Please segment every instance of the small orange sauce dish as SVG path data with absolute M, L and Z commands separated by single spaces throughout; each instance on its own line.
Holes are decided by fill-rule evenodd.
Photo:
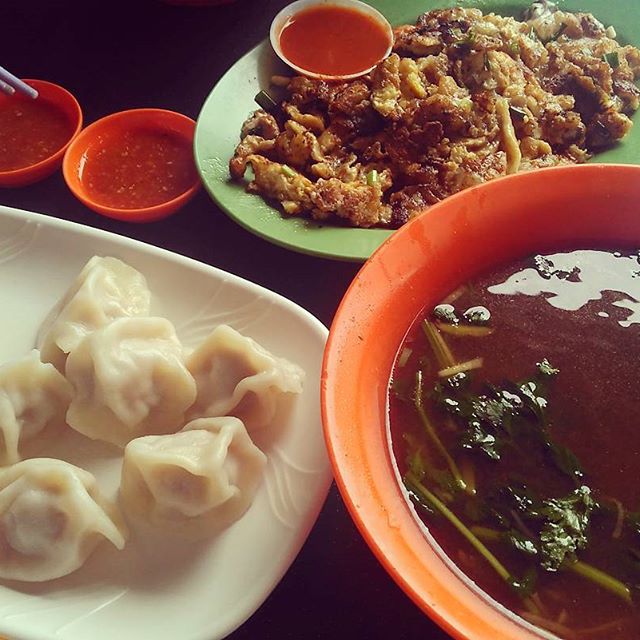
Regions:
M 107 217 L 132 222 L 147 222 L 157 220 L 173 214 L 194 196 L 200 185 L 192 151 L 195 122 L 182 114 L 160 109 L 135 109 L 109 115 L 91 124 L 74 140 L 65 153 L 63 164 L 63 174 L 68 186 L 75 196 L 89 208 Z
M 289 66 L 302 75 L 332 81 L 344 81 L 358 77 L 370 71 L 391 52 L 394 40 L 392 27 L 381 13 L 369 5 L 357 0 L 297 0 L 281 10 L 273 20 L 270 31 L 271 44 L 277 55 Z
M 38 91 L 38 97 L 34 99 L 17 92 L 10 96 L 0 93 L 0 187 L 20 187 L 35 183 L 51 175 L 60 167 L 65 151 L 70 143 L 81 130 L 83 119 L 81 108 L 74 96 L 61 86 L 41 80 L 27 79 L 26 83 Z
M 402 483 L 391 447 L 388 386 L 399 348 L 417 315 L 425 308 L 432 308 L 463 284 L 504 264 L 540 253 L 590 247 L 615 248 L 640 246 L 640 167 L 596 164 L 545 169 L 498 179 L 451 196 L 413 219 L 388 239 L 363 266 L 344 297 L 333 322 L 325 352 L 321 383 L 323 422 L 327 446 L 338 486 L 353 519 L 376 556 L 403 590 L 429 616 L 455 638 L 470 640 L 530 640 L 551 637 L 501 606 L 481 590 L 454 565 L 419 518 Z

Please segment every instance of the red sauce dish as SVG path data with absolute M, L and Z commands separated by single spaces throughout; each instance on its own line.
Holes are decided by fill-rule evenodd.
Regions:
M 276 54 L 295 71 L 306 76 L 328 80 L 343 81 L 363 75 L 372 69 L 391 52 L 393 41 L 393 32 L 389 23 L 382 14 L 370 6 L 357 0 L 299 0 L 284 8 L 273 20 L 270 32 L 271 43 Z
M 38 98 L 34 99 L 18 92 L 10 96 L 0 93 L 0 187 L 19 187 L 34 183 L 48 177 L 60 167 L 65 151 L 70 143 L 81 129 L 83 120 L 81 108 L 74 96 L 61 86 L 46 81 L 29 79 L 24 81 L 39 92 Z
M 94 211 L 112 218 L 133 222 L 146 222 L 163 218 L 177 211 L 196 193 L 200 185 L 192 150 L 195 122 L 182 114 L 160 109 L 136 109 L 112 114 L 93 123 L 82 132 L 69 147 L 63 160 L 63 174 L 68 186 L 77 198 Z

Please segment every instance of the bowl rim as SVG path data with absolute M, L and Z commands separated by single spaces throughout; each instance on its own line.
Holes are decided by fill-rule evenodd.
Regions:
M 81 187 L 77 175 L 78 164 L 74 162 L 72 156 L 89 145 L 100 133 L 103 128 L 115 122 L 126 124 L 128 121 L 135 122 L 147 116 L 150 120 L 143 126 L 161 131 L 171 130 L 157 119 L 163 118 L 191 127 L 189 135 L 184 137 L 182 132 L 177 132 L 193 146 L 196 123 L 193 119 L 179 112 L 160 108 L 136 108 L 111 113 L 91 123 L 71 142 L 65 151 L 62 166 L 63 177 L 67 186 L 76 198 L 92 210 L 109 218 L 131 222 L 151 222 L 173 214 L 191 199 L 201 187 L 201 181 L 196 168 L 194 181 L 185 191 L 170 199 L 151 206 L 132 208 L 118 208 L 100 203 L 89 196 Z M 138 124 L 132 126 L 137 129 Z
M 296 0 L 286 6 L 278 12 L 272 21 L 269 32 L 269 39 L 273 50 L 280 59 L 289 67 L 300 74 L 311 78 L 335 82 L 341 82 L 361 77 L 374 69 L 380 62 L 388 57 L 392 50 L 394 41 L 393 29 L 390 23 L 384 15 L 374 7 L 359 0 Z M 361 71 L 348 74 L 325 74 L 304 69 L 287 58 L 280 45 L 280 37 L 289 18 L 305 10 L 322 6 L 334 6 L 351 8 L 376 20 L 386 30 L 389 42 L 384 54 L 373 64 Z
M 597 181 L 601 184 L 615 183 L 620 202 L 627 194 L 621 195 L 620 184 L 633 185 L 634 202 L 640 202 L 640 165 L 593 164 L 554 167 L 506 176 L 465 190 L 434 205 L 401 228 L 375 251 L 355 276 L 340 303 L 331 326 L 322 364 L 321 400 L 324 435 L 337 487 L 354 522 L 374 555 L 397 584 L 414 603 L 446 632 L 461 640 L 489 640 L 498 637 L 510 640 L 531 640 L 551 637 L 492 599 L 460 571 L 452 571 L 453 562 L 431 540 L 410 509 L 406 492 L 400 485 L 394 471 L 395 459 L 389 447 L 387 419 L 380 415 L 380 390 L 369 391 L 371 405 L 376 405 L 380 425 L 376 424 L 373 437 L 371 425 L 353 424 L 354 416 L 342 416 L 337 407 L 339 397 L 348 397 L 351 405 L 359 406 L 348 387 L 358 388 L 360 374 L 353 362 L 354 350 L 365 350 L 367 327 L 357 320 L 358 307 L 367 309 L 368 319 L 379 311 L 382 305 L 372 294 L 368 277 L 370 271 L 389 278 L 387 289 L 395 289 L 397 274 L 391 271 L 387 277 L 384 260 L 390 246 L 402 245 L 403 238 L 415 243 L 425 237 L 419 231 L 444 208 L 455 210 L 462 203 L 482 203 L 491 202 L 494 195 L 502 189 L 520 185 L 520 193 L 531 193 L 527 188 L 528 182 L 544 180 L 545 189 L 538 188 L 539 200 L 546 198 L 550 183 L 573 179 L 576 190 Z M 630 239 L 622 215 L 617 230 L 606 239 L 610 244 Z M 419 552 L 428 549 L 430 566 L 418 567 L 419 576 L 408 563 L 410 556 L 417 562 L 422 561 Z M 575 243 L 587 242 L 586 238 L 574 231 Z M 563 227 L 558 242 L 570 243 Z M 635 234 L 640 240 L 640 222 L 636 222 L 634 209 Z M 564 204 L 559 188 L 552 198 Z M 381 376 L 391 375 L 385 364 Z M 388 292 L 383 297 L 388 306 L 390 296 Z M 415 307 L 413 319 L 422 309 Z M 448 234 L 457 239 L 458 230 Z M 384 392 L 386 398 L 387 381 L 385 377 Z M 595 244 L 599 235 L 591 236 Z M 601 229 L 607 222 L 598 222 Z M 351 435 L 359 430 L 359 437 Z M 360 297 L 360 303 L 351 300 Z
M 67 89 L 61 85 L 49 81 L 37 79 L 24 79 L 23 81 L 35 89 L 40 91 L 44 88 L 51 89 L 58 92 L 64 100 L 53 100 L 49 98 L 43 98 L 43 102 L 48 102 L 54 105 L 66 104 L 72 107 L 73 115 L 73 131 L 63 146 L 53 153 L 35 163 L 7 171 L 0 170 L 0 181 L 7 181 L 7 186 L 20 186 L 24 184 L 23 180 L 28 180 L 32 177 L 38 176 L 35 181 L 46 178 L 51 174 L 45 171 L 50 166 L 53 173 L 57 167 L 57 163 L 62 161 L 64 155 L 69 146 L 79 134 L 83 125 L 83 115 L 81 107 L 76 97 Z M 12 184 L 16 180 L 16 185 Z M 44 169 L 44 173 L 40 174 Z

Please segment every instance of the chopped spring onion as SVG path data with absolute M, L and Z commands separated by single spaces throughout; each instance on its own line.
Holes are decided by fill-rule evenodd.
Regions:
M 269 94 L 263 90 L 256 95 L 254 99 L 257 104 L 263 109 L 268 112 L 273 111 L 277 106 L 277 104 Z
M 438 372 L 438 376 L 442 378 L 448 378 L 459 373 L 481 368 L 483 365 L 483 357 L 479 357 L 474 359 L 448 367 L 443 369 Z
M 478 525 L 471 525 L 470 529 L 478 538 L 484 542 L 499 542 L 503 541 L 505 536 L 504 532 L 494 529 Z
M 509 112 L 513 119 L 521 121 L 527 121 L 528 115 L 526 111 L 520 108 L 512 106 L 509 106 Z
M 508 583 L 512 582 L 511 574 L 489 550 L 458 517 L 434 494 L 426 488 L 418 478 L 409 473 L 406 478 L 406 482 L 410 490 L 423 501 L 436 510 L 450 522 L 472 545 L 484 558 L 499 576 Z
M 413 397 L 415 407 L 420 417 L 426 433 L 433 443 L 447 464 L 456 483 L 462 490 L 466 490 L 467 488 L 456 463 L 445 448 L 427 414 L 423 402 L 423 380 L 422 371 L 416 372 L 416 380 Z
M 474 31 L 469 31 L 465 34 L 460 33 L 460 37 L 451 44 L 455 47 L 466 48 L 472 48 L 476 43 L 476 35 Z
M 436 326 L 441 332 L 456 336 L 483 337 L 489 335 L 493 332 L 493 328 L 488 326 L 468 325 L 461 324 L 455 325 L 446 323 L 436 322 Z
M 619 67 L 620 63 L 619 55 L 617 51 L 612 52 L 603 54 L 603 60 L 609 64 L 611 68 L 615 69 Z
M 367 186 L 373 187 L 377 185 L 379 181 L 378 172 L 376 169 L 371 169 L 366 175 Z
M 287 165 L 282 165 L 281 169 L 281 173 L 286 176 L 291 178 L 296 176 L 296 172 L 292 168 Z
M 562 566 L 583 577 L 599 585 L 620 598 L 629 604 L 632 604 L 632 597 L 630 589 L 623 583 L 593 566 L 579 560 L 571 563 L 565 562 Z
M 400 354 L 398 361 L 398 367 L 404 367 L 406 364 L 412 353 L 412 349 L 405 347 Z

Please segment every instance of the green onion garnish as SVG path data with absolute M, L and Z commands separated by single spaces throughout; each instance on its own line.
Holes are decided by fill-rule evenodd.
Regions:
M 522 121 L 526 120 L 528 115 L 526 111 L 517 107 L 509 106 L 509 110 L 512 117 L 517 120 Z
M 273 111 L 277 106 L 277 104 L 269 94 L 262 90 L 256 95 L 254 99 L 257 104 L 263 109 L 268 112 Z
M 281 169 L 281 173 L 286 176 L 291 178 L 296 176 L 296 171 L 287 165 L 282 165 Z
M 371 187 L 373 187 L 377 184 L 379 179 L 378 176 L 378 171 L 375 169 L 373 169 L 367 173 L 366 177 L 367 185 Z
M 617 51 L 612 52 L 603 54 L 603 60 L 609 64 L 611 68 L 615 69 L 619 66 L 620 62 L 619 55 Z

